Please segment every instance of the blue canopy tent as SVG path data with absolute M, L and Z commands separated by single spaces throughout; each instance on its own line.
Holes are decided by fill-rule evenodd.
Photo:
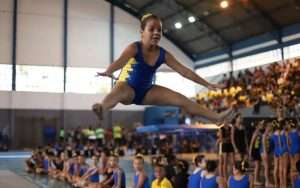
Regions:
M 137 133 L 163 133 L 168 131 L 172 131 L 175 130 L 180 129 L 180 125 L 166 124 L 162 125 L 149 125 L 142 127 L 136 128 Z
M 183 125 L 166 124 L 162 125 L 151 125 L 137 128 L 136 131 L 140 134 L 145 134 L 149 133 L 156 134 L 154 133 L 161 134 L 176 135 L 176 140 L 174 140 L 176 143 L 183 138 L 186 138 L 196 140 L 200 143 L 201 143 L 201 148 L 205 150 L 207 150 L 213 148 L 215 144 L 216 140 L 216 131 L 217 131 L 219 127 L 213 124 L 205 124 L 187 125 Z
M 137 133 L 171 133 L 169 134 L 176 133 L 192 133 L 199 132 L 197 133 L 211 132 L 215 132 L 219 127 L 215 125 L 211 124 L 205 124 L 187 125 L 169 124 L 165 124 L 163 125 L 150 125 L 142 127 L 136 128 Z

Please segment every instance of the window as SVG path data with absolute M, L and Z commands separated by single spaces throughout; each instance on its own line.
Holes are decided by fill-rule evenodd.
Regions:
M 295 44 L 297 45 L 292 45 L 284 48 L 284 58 L 286 59 L 298 57 L 300 56 L 300 44 Z
M 21 65 L 17 65 L 16 68 L 16 90 L 19 91 L 23 91 L 44 92 L 52 92 L 59 93 L 63 92 L 63 67 L 45 66 L 41 66 Z
M 0 90 L 3 90 L 8 91 L 12 89 L 12 65 L 4 64 L 0 64 Z
M 194 97 L 195 95 L 195 85 L 192 81 L 188 80 L 181 76 L 177 73 L 173 72 L 160 72 L 156 73 L 156 79 L 155 83 L 158 85 L 160 85 L 166 87 L 183 94 L 184 95 L 188 97 Z
M 213 65 L 197 69 L 196 72 L 196 73 L 202 77 L 208 77 L 215 76 L 221 74 L 227 73 L 231 71 L 231 67 L 230 62 L 224 62 L 220 63 Z
M 72 67 L 68 67 L 67 70 L 66 92 L 75 93 L 83 93 L 90 94 L 103 93 L 107 93 L 110 91 L 111 87 L 111 79 L 106 77 L 96 77 L 96 73 L 99 72 L 104 72 L 105 70 L 106 69 L 92 68 L 86 68 Z
M 249 56 L 236 59 L 233 62 L 233 70 L 235 71 L 253 67 L 259 66 L 271 63 L 276 62 L 281 60 L 281 50 L 279 49 L 275 49 L 277 50 L 273 50 L 257 54 Z

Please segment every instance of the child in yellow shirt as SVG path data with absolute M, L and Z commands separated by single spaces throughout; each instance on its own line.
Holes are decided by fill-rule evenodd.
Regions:
M 173 188 L 171 183 L 166 177 L 165 167 L 163 165 L 157 164 L 154 169 L 155 177 L 156 178 L 152 183 L 152 184 L 151 188 Z

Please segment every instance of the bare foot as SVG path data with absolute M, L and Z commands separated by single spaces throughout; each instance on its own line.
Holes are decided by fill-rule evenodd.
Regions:
M 103 120 L 103 112 L 102 105 L 99 103 L 97 103 L 93 105 L 92 108 L 93 111 L 96 115 L 100 121 Z

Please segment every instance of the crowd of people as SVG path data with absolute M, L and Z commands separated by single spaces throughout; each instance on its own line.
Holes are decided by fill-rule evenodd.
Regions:
M 300 90 L 300 59 L 292 59 L 279 63 L 275 63 L 262 67 L 256 67 L 251 71 L 247 69 L 240 71 L 235 77 L 232 72 L 228 75 L 224 75 L 221 83 L 225 84 L 227 89 L 216 91 L 210 91 L 206 93 L 199 93 L 196 97 L 198 103 L 206 105 L 209 109 L 221 110 L 228 106 L 237 105 L 241 107 L 258 106 L 262 104 L 267 104 L 275 108 L 279 103 L 287 108 L 287 113 L 292 112 L 296 104 L 299 104 Z
M 252 161 L 254 166 L 253 177 L 254 185 L 266 187 L 273 187 L 284 188 L 288 187 L 288 183 L 289 181 L 293 188 L 299 186 L 297 182 L 299 178 L 297 170 L 299 166 L 300 154 L 300 140 L 299 123 L 298 119 L 294 119 L 284 118 L 284 108 L 280 106 L 276 108 L 277 115 L 277 119 L 262 119 L 256 122 L 255 123 L 255 129 L 251 135 L 250 139 L 247 139 L 246 132 L 241 125 L 243 124 L 241 116 L 238 114 L 230 126 L 230 123 L 225 123 L 223 127 L 219 130 L 219 137 L 218 142 L 220 150 L 220 173 L 224 178 L 228 177 L 228 165 L 229 163 L 233 164 L 237 159 Z M 263 167 L 263 178 L 261 178 L 261 167 Z
M 198 94 L 198 102 L 204 104 L 213 110 L 221 110 L 227 106 L 233 105 L 258 107 L 262 104 L 267 104 L 276 110 L 276 118 L 261 119 L 253 122 L 254 131 L 250 134 L 246 130 L 241 113 L 236 115 L 232 120 L 225 120 L 216 135 L 217 139 L 209 141 L 216 146 L 212 150 L 205 148 L 205 143 L 197 139 L 185 138 L 174 143 L 173 135 L 147 134 L 140 135 L 115 125 L 110 131 L 102 128 L 79 128 L 66 131 L 62 128 L 59 133 L 59 142 L 42 148 L 38 148 L 26 162 L 26 170 L 30 173 L 45 174 L 54 179 L 69 182 L 72 186 L 77 187 L 126 188 L 125 172 L 119 164 L 119 157 L 126 155 L 133 156 L 132 164 L 135 172 L 132 178 L 132 188 L 227 188 L 248 188 L 256 186 L 282 188 L 286 188 L 290 185 L 294 188 L 300 188 L 300 144 L 299 117 L 300 75 L 300 60 L 292 60 L 284 63 L 277 63 L 261 68 L 255 68 L 253 72 L 246 70 L 238 74 L 237 79 L 232 76 L 224 79 L 223 83 L 229 88 L 222 91 L 211 91 L 205 94 Z M 175 158 L 177 153 L 200 152 L 214 151 L 218 156 L 218 160 L 211 160 L 208 156 L 197 154 L 192 161 Z M 151 172 L 144 170 L 146 155 L 150 156 Z
M 254 122 L 256 128 L 248 139 L 241 115 L 237 114 L 231 122 L 226 121 L 217 133 L 218 139 L 215 141 L 219 151 L 218 156 L 218 160 L 213 160 L 200 154 L 195 157 L 191 166 L 189 160 L 177 159 L 173 150 L 167 150 L 162 153 L 154 153 L 150 155 L 153 172 L 147 172 L 144 170 L 145 160 L 137 148 L 133 154 L 133 166 L 136 172 L 132 180 L 132 187 L 153 188 L 215 188 L 219 187 L 240 188 L 246 188 L 256 186 L 283 188 L 287 188 L 289 184 L 297 188 L 300 184 L 300 143 L 299 120 L 284 118 L 284 107 L 277 107 L 277 119 L 265 119 Z M 126 186 L 125 177 L 125 171 L 119 165 L 119 158 L 128 153 L 128 147 L 123 147 L 122 140 L 119 147 L 114 147 L 99 140 L 89 140 L 87 136 L 85 140 L 79 140 L 75 133 L 70 142 L 58 143 L 52 146 L 37 149 L 33 154 L 31 158 L 26 161 L 27 171 L 31 173 L 43 174 L 47 174 L 49 177 L 68 182 L 75 187 L 99 187 L 122 188 Z
M 43 148 L 34 152 L 31 158 L 26 161 L 27 172 L 46 175 L 50 178 L 56 179 L 60 181 L 65 181 L 74 187 L 89 187 L 112 188 L 125 188 L 126 184 L 125 171 L 119 166 L 119 156 L 115 154 L 109 154 L 109 150 L 104 149 L 102 150 L 90 151 L 90 153 L 78 153 L 76 152 L 68 153 L 68 150 L 56 153 L 50 148 Z M 217 162 L 212 160 L 206 160 L 203 155 L 197 155 L 194 161 L 195 168 L 190 176 L 188 173 L 189 163 L 183 160 L 177 160 L 174 155 L 156 157 L 152 158 L 152 167 L 153 171 L 147 174 L 145 170 L 145 165 L 144 158 L 137 154 L 132 161 L 132 163 L 135 173 L 131 179 L 132 188 L 179 188 L 188 187 L 192 188 L 205 187 L 216 185 L 218 187 L 225 187 L 226 182 L 221 176 L 217 176 Z M 237 161 L 234 165 L 232 175 L 229 179 L 228 184 L 231 187 L 243 185 L 247 185 L 247 187 L 251 187 L 252 183 L 251 176 L 245 175 L 247 164 L 243 161 Z M 242 182 L 238 181 L 242 178 Z
M 203 133 L 195 131 L 192 133 L 177 133 L 176 135 L 173 133 L 162 133 L 158 132 L 152 133 L 140 133 L 136 132 L 136 129 L 123 127 L 117 125 L 110 129 L 104 129 L 103 127 L 93 128 L 92 127 L 86 128 L 82 128 L 80 127 L 73 129 L 66 130 L 62 128 L 59 132 L 59 141 L 55 144 L 51 145 L 71 145 L 73 146 L 77 144 L 86 145 L 90 145 L 90 143 L 95 143 L 99 145 L 104 145 L 111 150 L 118 150 L 123 153 L 127 153 L 130 155 L 136 154 L 138 153 L 144 155 L 151 155 L 171 153 L 190 153 L 205 152 L 210 151 L 210 152 L 215 150 L 214 146 L 213 141 L 216 140 L 216 134 L 210 130 L 210 134 Z M 205 142 L 210 138 L 212 142 Z M 202 134 L 202 136 L 198 135 Z

